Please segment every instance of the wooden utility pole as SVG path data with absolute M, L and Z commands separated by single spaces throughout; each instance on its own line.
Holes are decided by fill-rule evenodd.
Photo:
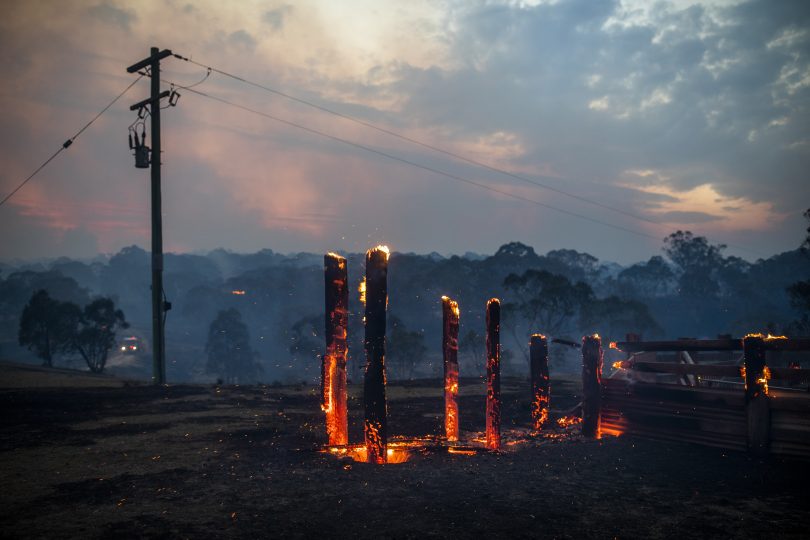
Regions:
M 486 308 L 486 325 L 487 329 L 486 342 L 486 367 L 487 385 L 486 408 L 486 448 L 492 450 L 499 450 L 501 441 L 500 425 L 501 421 L 500 369 L 500 302 L 497 298 L 493 298 L 488 301 Z
M 163 299 L 163 260 L 161 198 L 161 156 L 160 99 L 169 96 L 169 91 L 160 92 L 160 60 L 172 55 L 171 51 L 167 49 L 161 51 L 156 47 L 152 47 L 150 56 L 128 67 L 126 72 L 133 73 L 148 67 L 151 80 L 151 94 L 150 98 L 131 106 L 129 110 L 137 110 L 148 106 L 151 119 L 152 156 L 151 163 L 151 219 L 152 233 L 151 237 L 152 267 L 152 283 L 153 379 L 154 384 L 162 384 L 166 383 L 165 372 L 165 344 L 164 327 L 165 313 L 170 305 Z
M 582 382 L 583 386 L 582 409 L 582 432 L 585 436 L 598 438 L 600 434 L 601 412 L 601 378 L 603 362 L 603 353 L 601 343 L 601 338 L 597 335 L 582 337 Z
M 347 390 L 347 378 L 346 371 L 348 350 L 347 345 L 348 310 L 348 283 L 346 259 L 334 253 L 328 253 L 324 258 L 325 292 L 325 328 L 326 350 L 322 360 L 322 408 L 326 415 L 326 427 L 330 445 L 348 445 Z
M 530 339 L 530 373 L 532 393 L 531 416 L 532 414 L 533 428 L 537 431 L 542 430 L 548 420 L 550 396 L 549 371 L 548 364 L 548 345 L 547 338 L 541 334 L 533 334 Z
M 447 441 L 453 442 L 458 441 L 459 433 L 459 422 L 457 398 L 459 385 L 458 344 L 459 320 L 459 310 L 458 303 L 446 296 L 442 296 L 443 327 L 444 394 L 445 402 L 445 432 Z
M 365 317 L 365 346 L 366 364 L 364 380 L 364 437 L 368 462 L 382 464 L 387 463 L 387 407 L 385 387 L 386 380 L 385 369 L 385 348 L 386 326 L 388 250 L 386 246 L 379 246 L 368 251 L 366 255 L 366 294 Z

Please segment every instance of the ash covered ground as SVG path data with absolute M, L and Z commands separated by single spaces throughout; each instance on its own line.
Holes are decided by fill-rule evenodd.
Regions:
M 507 447 L 503 453 L 449 454 L 445 451 L 416 452 L 407 463 L 375 466 L 319 452 L 325 438 L 317 388 L 310 386 L 269 387 L 151 386 L 112 379 L 4 365 L 0 371 L 0 399 L 3 411 L 0 438 L 0 506 L 0 529 L 6 537 L 153 537 L 430 538 L 533 537 L 566 538 L 806 538 L 810 512 L 808 463 L 777 459 L 763 461 L 718 449 L 620 436 L 587 441 L 579 436 L 576 428 L 554 429 L 551 434 Z M 442 388 L 439 380 L 389 385 L 390 433 L 410 438 L 441 433 Z M 529 422 L 529 383 L 518 379 L 504 380 L 503 426 L 508 438 L 524 434 Z M 473 436 L 484 424 L 484 383 L 477 379 L 461 379 L 460 407 L 462 435 Z M 565 410 L 579 402 L 577 379 L 552 381 L 552 409 Z M 350 432 L 352 441 L 361 441 L 361 388 L 350 386 Z

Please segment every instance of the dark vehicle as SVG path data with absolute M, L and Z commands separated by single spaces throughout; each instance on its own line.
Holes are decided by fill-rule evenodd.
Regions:
M 120 348 L 121 352 L 125 354 L 135 354 L 142 350 L 142 346 L 141 341 L 138 337 L 132 336 L 123 338 Z

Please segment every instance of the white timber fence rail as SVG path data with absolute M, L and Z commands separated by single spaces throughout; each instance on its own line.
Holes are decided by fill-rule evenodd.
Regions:
M 605 431 L 693 443 L 749 452 L 759 456 L 774 454 L 810 459 L 810 369 L 801 369 L 809 360 L 810 340 L 756 335 L 738 339 L 655 341 L 628 341 L 610 345 L 628 354 L 628 360 L 613 363 L 622 372 L 601 379 L 601 426 Z M 735 352 L 742 352 L 742 359 L 735 359 Z

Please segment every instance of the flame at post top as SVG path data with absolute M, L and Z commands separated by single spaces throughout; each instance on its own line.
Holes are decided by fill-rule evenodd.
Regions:
M 457 318 L 459 317 L 460 313 L 458 305 L 458 302 L 453 300 L 449 297 L 444 294 L 441 298 L 442 302 L 448 302 L 450 307 L 452 314 Z
M 535 333 L 530 336 L 531 337 L 536 337 L 542 339 L 546 339 L 546 337 L 544 334 L 540 333 Z
M 367 256 L 368 256 L 373 252 L 381 252 L 385 254 L 386 261 L 387 261 L 390 255 L 390 251 L 388 246 L 386 245 L 379 245 L 367 251 Z

